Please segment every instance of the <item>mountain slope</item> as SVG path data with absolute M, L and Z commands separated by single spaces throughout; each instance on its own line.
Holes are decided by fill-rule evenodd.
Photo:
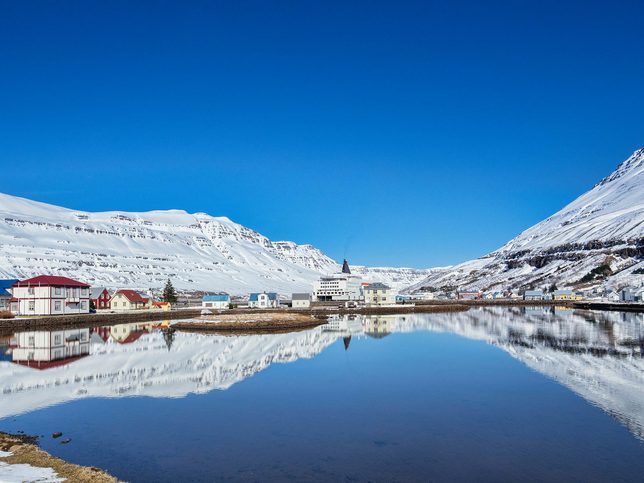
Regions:
M 643 268 L 644 246 L 644 149 L 640 149 L 618 166 L 616 170 L 589 191 L 550 217 L 525 231 L 496 251 L 482 258 L 444 269 L 436 270 L 426 279 L 410 288 L 410 290 L 426 289 L 447 291 L 459 288 L 487 290 L 513 288 L 539 287 L 553 283 L 563 286 L 617 288 L 629 284 L 638 284 L 643 277 L 633 272 Z
M 266 237 L 225 217 L 213 217 L 204 213 L 190 214 L 182 210 L 154 211 L 142 213 L 114 212 L 92 213 L 67 209 L 0 193 L 0 278 L 25 278 L 44 273 L 64 275 L 80 279 L 97 286 L 104 285 L 109 287 L 158 288 L 170 277 L 177 288 L 197 290 L 223 290 L 236 294 L 257 290 L 275 290 L 281 292 L 311 290 L 311 285 L 320 275 L 338 271 L 340 266 L 315 247 L 287 241 L 271 241 Z M 377 276 L 379 280 L 399 285 L 409 285 L 423 278 L 430 272 L 411 269 L 378 269 L 375 273 L 364 267 L 356 267 L 368 279 Z

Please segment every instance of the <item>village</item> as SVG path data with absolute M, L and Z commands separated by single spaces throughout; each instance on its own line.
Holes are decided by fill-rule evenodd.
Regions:
M 401 294 L 383 282 L 366 282 L 360 276 L 352 274 L 348 262 L 344 260 L 342 270 L 335 274 L 322 276 L 314 284 L 311 292 L 292 293 L 288 295 L 264 291 L 253 292 L 244 297 L 221 292 L 204 293 L 199 297 L 192 293 L 179 296 L 169 280 L 163 292 L 155 296 L 151 291 L 145 292 L 129 288 L 109 289 L 105 287 L 93 287 L 84 282 L 57 275 L 42 275 L 23 280 L 0 280 L 0 318 L 52 316 L 99 313 L 128 313 L 145 311 L 152 312 L 166 312 L 183 308 L 201 308 L 204 315 L 231 309 L 288 309 L 305 310 L 314 307 L 342 307 L 349 309 L 363 307 L 391 307 L 436 301 L 486 301 L 577 302 L 585 300 L 618 303 L 643 303 L 644 287 L 626 287 L 618 292 L 604 293 L 580 292 L 569 289 L 560 290 L 553 286 L 549 289 L 527 290 L 520 292 L 504 291 L 485 292 L 476 290 L 457 290 L 451 293 L 420 292 L 412 294 Z

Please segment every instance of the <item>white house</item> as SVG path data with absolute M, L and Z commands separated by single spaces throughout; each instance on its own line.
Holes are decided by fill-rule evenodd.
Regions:
M 202 308 L 208 309 L 223 310 L 230 308 L 230 295 L 226 294 L 217 294 L 215 295 L 204 295 L 202 299 Z
M 527 301 L 541 301 L 545 299 L 545 295 L 543 291 L 544 290 L 526 290 L 524 293 L 523 299 Z
M 391 288 L 383 283 L 377 282 L 368 285 L 364 287 L 364 298 L 366 306 L 374 306 L 391 305 L 395 303 L 395 294 Z
M 90 328 L 52 331 L 34 331 L 17 333 L 12 340 L 12 361 L 19 364 L 37 368 L 44 369 L 69 362 L 70 359 L 88 355 L 90 351 Z
M 251 308 L 277 308 L 279 305 L 279 301 L 277 293 L 269 293 L 264 292 L 260 293 L 251 293 L 249 296 L 248 306 Z
M 644 289 L 638 288 L 626 287 L 620 291 L 619 298 L 620 302 L 642 302 L 644 297 Z
M 43 275 L 15 283 L 12 287 L 13 303 L 14 310 L 19 315 L 60 315 L 84 313 L 89 313 L 90 303 L 89 304 L 90 290 L 90 285 L 69 278 L 60 276 L 47 276 Z
M 311 304 L 311 295 L 308 293 L 292 293 L 292 308 L 310 308 Z

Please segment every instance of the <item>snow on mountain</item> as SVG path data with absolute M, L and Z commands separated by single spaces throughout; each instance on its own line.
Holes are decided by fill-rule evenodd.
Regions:
M 257 290 L 271 290 L 285 293 L 311 290 L 313 282 L 322 274 L 337 272 L 341 267 L 315 247 L 287 241 L 274 241 L 225 217 L 214 217 L 204 213 L 190 214 L 181 210 L 155 211 L 136 213 L 118 211 L 93 213 L 68 209 L 0 193 L 0 278 L 25 278 L 45 273 L 63 275 L 82 280 L 96 286 L 145 288 L 159 288 L 170 277 L 176 287 L 191 290 L 221 290 L 236 294 Z M 378 280 L 396 285 L 408 285 L 422 279 L 429 272 L 412 269 L 378 269 L 373 274 L 369 268 L 359 267 L 359 271 L 369 280 L 376 275 Z
M 643 277 L 635 272 L 644 270 L 644 149 L 640 149 L 619 165 L 615 171 L 586 193 L 550 217 L 525 231 L 496 251 L 479 259 L 435 271 L 427 278 L 408 290 L 428 289 L 449 291 L 459 288 L 463 289 L 496 290 L 510 288 L 540 287 L 556 283 L 559 287 L 568 286 L 587 288 L 591 286 L 615 289 L 631 284 L 640 284 Z

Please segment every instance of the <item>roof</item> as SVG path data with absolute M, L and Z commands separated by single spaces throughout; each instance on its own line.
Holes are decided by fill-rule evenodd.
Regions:
M 267 295 L 269 300 L 277 300 L 277 293 L 269 292 L 263 292 L 263 294 Z M 249 301 L 258 301 L 258 296 L 261 294 L 257 293 L 251 293 L 249 297 Z
M 159 301 L 161 302 L 153 302 L 152 305 L 158 307 L 163 307 L 171 305 L 169 302 Z
M 215 295 L 204 295 L 202 299 L 203 302 L 225 302 L 230 301 L 230 295 L 226 294 L 219 294 Z
M 556 295 L 569 295 L 573 294 L 573 291 L 571 290 L 557 290 L 553 293 Z
M 12 296 L 12 294 L 5 289 L 4 288 L 0 288 L 0 298 L 11 298 Z
M 113 296 L 114 297 L 119 294 L 124 295 L 130 302 L 139 303 L 143 303 L 143 304 L 147 303 L 148 299 L 143 298 L 140 294 L 133 290 L 127 289 L 121 289 L 116 292 Z
M 293 293 L 292 296 L 292 300 L 310 300 L 311 298 L 310 294 L 308 293 Z
M 41 275 L 39 276 L 17 282 L 13 285 L 14 287 L 43 286 L 79 287 L 91 287 L 88 284 L 62 276 Z
M 107 290 L 105 287 L 95 287 L 97 288 L 92 288 L 90 292 L 90 297 L 91 299 L 95 299 L 99 298 L 102 294 L 103 292 Z M 109 296 L 109 291 L 108 294 Z
M 7 289 L 12 287 L 15 283 L 19 282 L 19 280 L 15 279 L 7 279 L 5 280 L 0 280 L 0 289 Z
M 372 283 L 365 287 L 366 290 L 388 290 L 391 288 L 390 287 L 380 282 L 375 282 L 377 283 Z
M 541 290 L 529 290 L 525 291 L 524 295 L 529 296 L 537 295 L 539 296 L 543 296 L 544 294 L 545 293 Z

